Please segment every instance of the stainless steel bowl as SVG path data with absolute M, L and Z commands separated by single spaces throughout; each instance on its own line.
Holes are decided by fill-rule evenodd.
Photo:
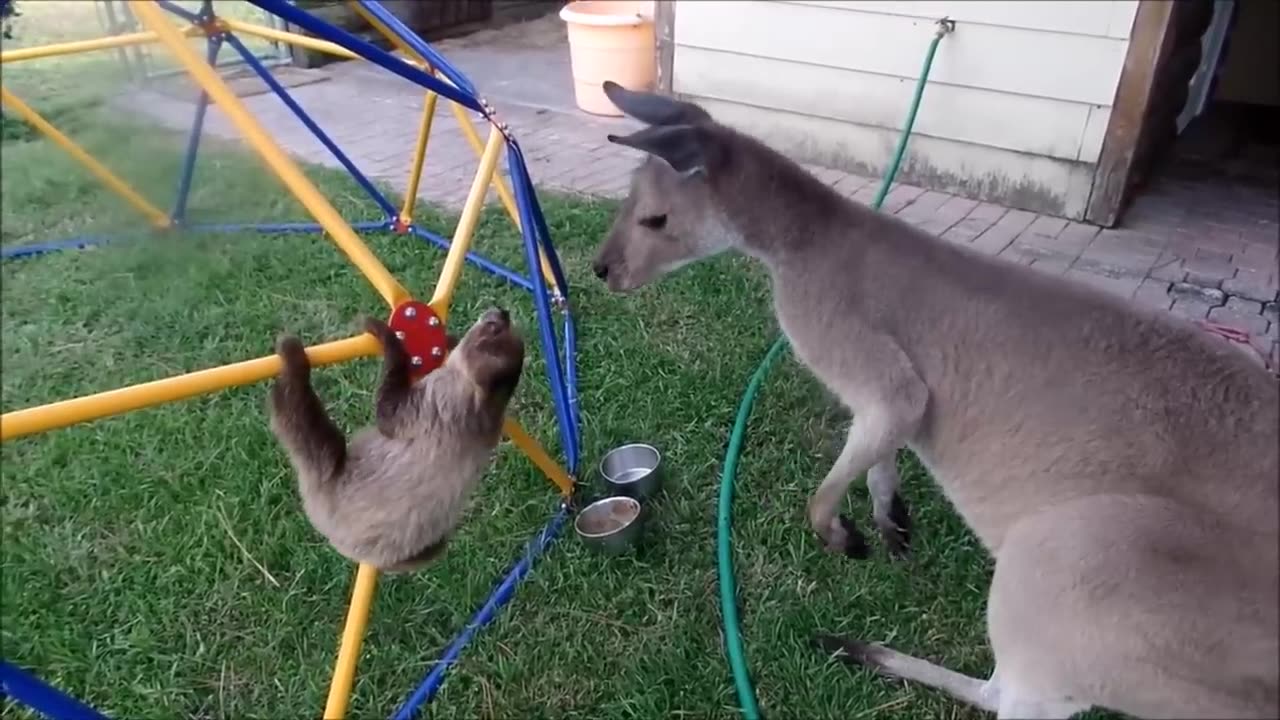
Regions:
M 634 548 L 641 536 L 641 505 L 636 499 L 623 496 L 612 496 L 595 501 L 578 512 L 574 522 L 575 531 L 585 544 L 593 549 L 609 555 L 617 555 Z
M 632 443 L 615 448 L 605 455 L 599 466 L 600 473 L 605 484 L 611 492 L 641 500 L 652 496 L 662 488 L 662 455 L 657 449 L 647 444 L 639 443 Z

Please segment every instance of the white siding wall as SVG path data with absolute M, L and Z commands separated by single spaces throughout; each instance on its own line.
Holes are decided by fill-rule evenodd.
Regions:
M 703 103 L 716 117 L 760 136 L 798 159 L 879 175 L 890 158 L 938 18 L 949 15 L 958 28 L 939 45 L 900 180 L 1076 219 L 1084 213 L 1138 3 L 1137 0 L 875 1 L 768 0 L 676 2 L 673 91 Z

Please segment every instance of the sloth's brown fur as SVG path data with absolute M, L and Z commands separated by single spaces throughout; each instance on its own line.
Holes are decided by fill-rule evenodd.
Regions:
M 284 366 L 270 392 L 270 426 L 296 471 L 304 512 L 313 526 L 344 556 L 388 572 L 414 571 L 439 556 L 460 521 L 469 497 L 487 469 L 500 438 L 504 412 L 521 376 L 525 346 L 505 310 L 495 308 L 486 312 L 458 342 L 450 336 L 450 352 L 443 366 L 414 384 L 410 377 L 411 360 L 395 333 L 383 322 L 369 318 L 365 329 L 382 343 L 384 359 L 383 374 L 375 402 L 376 423 L 357 432 L 349 443 L 327 413 L 310 382 L 310 364 L 298 337 L 283 335 L 276 345 Z

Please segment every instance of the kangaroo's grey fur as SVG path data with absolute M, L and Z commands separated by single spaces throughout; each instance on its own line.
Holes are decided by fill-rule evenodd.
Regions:
M 765 144 L 719 123 L 693 104 L 605 84 L 607 94 L 620 109 L 649 126 L 613 141 L 648 153 L 595 261 L 595 271 L 615 293 L 633 290 L 699 258 L 735 249 L 761 261 L 771 277 L 776 315 L 797 356 L 854 414 L 844 448 L 809 503 L 812 528 L 832 548 L 845 548 L 851 538 L 836 513 L 852 480 L 869 469 L 877 516 L 887 515 L 897 482 L 892 456 L 901 446 L 914 450 L 996 562 L 988 603 L 988 631 L 997 663 L 986 683 L 882 647 L 820 634 L 819 646 L 881 672 L 934 685 L 1001 718 L 1063 718 L 1094 705 L 1149 718 L 1275 718 L 1280 711 L 1280 449 L 1280 383 L 1246 355 L 1182 321 L 1057 277 L 941 241 L 907 223 L 850 202 Z
M 357 433 L 349 444 L 327 414 L 310 383 L 310 365 L 301 342 L 295 336 L 282 336 L 276 346 L 284 366 L 270 393 L 270 427 L 286 451 L 297 475 L 304 512 L 313 526 L 346 558 L 389 572 L 412 572 L 438 557 L 460 521 L 468 498 L 483 476 L 500 439 L 504 412 L 521 376 L 524 347 L 505 310 L 487 311 L 458 342 L 450 338 L 451 351 L 443 366 L 413 384 L 410 378 L 410 357 L 393 331 L 384 323 L 369 317 L 365 328 L 383 344 L 383 377 L 376 397 L 376 424 Z

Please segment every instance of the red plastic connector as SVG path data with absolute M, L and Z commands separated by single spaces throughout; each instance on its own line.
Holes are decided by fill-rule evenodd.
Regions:
M 410 374 L 415 380 L 437 369 L 443 364 L 447 350 L 447 337 L 445 323 L 429 305 L 415 300 L 409 300 L 396 307 L 387 323 L 400 339 L 412 362 Z

